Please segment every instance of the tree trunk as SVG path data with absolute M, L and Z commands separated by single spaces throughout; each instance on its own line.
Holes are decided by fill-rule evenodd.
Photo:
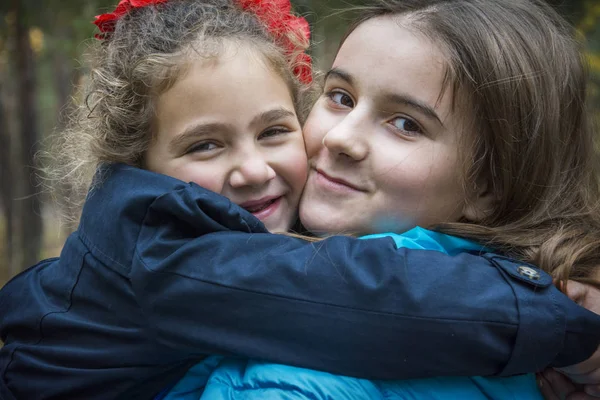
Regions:
M 38 131 L 38 109 L 36 101 L 36 92 L 35 61 L 29 38 L 29 28 L 27 22 L 27 11 L 23 2 L 16 0 L 15 38 L 16 44 L 16 68 L 18 87 L 17 93 L 20 123 L 18 139 L 20 143 L 20 164 L 22 168 L 20 179 L 22 184 L 19 196 L 19 206 L 20 212 L 17 218 L 17 223 L 20 227 L 18 234 L 20 238 L 19 249 L 22 261 L 14 267 L 21 270 L 35 263 L 39 259 L 42 240 L 42 227 L 41 204 L 36 186 L 34 156 L 37 150 L 39 136 Z
M 58 107 L 57 112 L 57 117 L 56 130 L 63 130 L 67 121 L 66 116 L 68 116 L 68 108 L 70 104 L 69 97 L 70 99 L 70 90 L 72 86 L 69 60 L 64 52 L 56 51 L 53 57 L 53 66 L 54 78 L 57 97 L 56 103 Z
M 14 214 L 13 205 L 14 197 L 12 188 L 13 184 L 12 177 L 13 177 L 10 147 L 11 147 L 11 136 L 8 127 L 6 116 L 3 92 L 3 87 L 0 85 L 0 185 L 0 202 L 3 213 L 4 223 L 4 243 L 0 245 L 3 249 L 3 253 L 0 257 L 0 267 L 4 268 L 0 272 L 0 287 L 2 282 L 9 278 L 9 271 L 13 261 L 12 253 L 13 251 L 13 218 Z

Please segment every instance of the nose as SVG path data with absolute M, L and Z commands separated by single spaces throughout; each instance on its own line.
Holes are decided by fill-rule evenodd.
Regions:
M 337 124 L 327 132 L 323 139 L 322 144 L 333 154 L 351 159 L 356 161 L 360 161 L 367 157 L 368 153 L 368 143 L 365 134 L 367 128 L 365 122 L 365 116 L 361 115 L 356 108 L 353 112 L 347 115 Z
M 237 188 L 248 186 L 260 186 L 265 184 L 274 178 L 275 178 L 276 174 L 274 170 L 259 153 L 253 156 L 245 156 L 243 160 L 233 171 L 230 176 L 229 180 L 232 187 Z

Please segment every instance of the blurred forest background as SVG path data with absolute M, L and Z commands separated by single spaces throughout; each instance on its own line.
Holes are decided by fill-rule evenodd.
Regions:
M 52 199 L 45 195 L 35 176 L 34 154 L 42 148 L 43 139 L 63 127 L 70 103 L 87 72 L 82 63 L 82 55 L 89 40 L 93 40 L 95 27 L 91 22 L 95 15 L 112 10 L 119 0 L 1 0 L 0 5 L 0 287 L 12 276 L 43 258 L 57 256 L 70 229 L 58 219 Z M 341 11 L 350 4 L 361 4 L 359 0 L 291 0 L 297 12 L 307 17 L 312 26 L 314 46 L 311 50 L 318 68 L 328 68 L 348 19 Z M 586 40 L 592 75 L 590 85 L 595 111 L 600 109 L 600 0 L 548 0 L 577 27 L 582 40 Z

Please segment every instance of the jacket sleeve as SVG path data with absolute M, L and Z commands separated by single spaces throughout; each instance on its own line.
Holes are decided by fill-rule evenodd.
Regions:
M 264 228 L 254 226 L 249 214 L 233 206 L 225 212 L 189 187 L 158 197 L 148 209 L 138 238 L 130 276 L 135 294 L 158 344 L 182 355 L 231 354 L 366 378 L 391 379 L 454 375 L 508 375 L 539 370 L 544 367 L 570 365 L 588 358 L 598 346 L 600 335 L 600 317 L 576 305 L 554 287 L 550 277 L 542 272 L 522 274 L 522 264 L 493 254 L 448 256 L 434 251 L 397 249 L 390 238 L 363 240 L 337 236 L 313 244 L 287 236 L 264 233 Z

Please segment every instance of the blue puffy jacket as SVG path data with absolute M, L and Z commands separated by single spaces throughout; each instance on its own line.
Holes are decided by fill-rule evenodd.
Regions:
M 78 228 L 68 239 L 59 258 L 44 261 L 15 277 L 0 290 L 0 339 L 5 343 L 0 352 L 0 399 L 150 399 L 183 376 L 189 368 L 210 355 L 234 355 L 373 379 L 393 379 L 456 375 L 508 375 L 544 367 L 574 364 L 590 357 L 600 342 L 600 317 L 576 305 L 554 287 L 547 273 L 535 281 L 518 273 L 519 263 L 493 254 L 463 254 L 452 256 L 425 250 L 397 249 L 391 238 L 360 240 L 336 236 L 316 245 L 282 235 L 269 234 L 260 221 L 222 196 L 164 175 L 122 165 L 114 165 L 102 170 L 103 183 L 89 194 Z
M 156 399 L 172 400 L 357 400 L 542 400 L 533 374 L 504 377 L 485 378 L 481 377 L 443 377 L 397 381 L 378 381 L 341 376 L 319 371 L 257 361 L 247 361 L 233 358 L 211 357 L 204 362 L 194 366 L 166 397 L 160 396 Z
M 318 371 L 262 362 L 213 357 L 193 367 L 185 376 L 163 399 L 168 400 L 314 400 L 342 399 L 363 400 L 416 400 L 420 399 L 437 400 L 542 400 L 533 374 L 505 377 L 440 377 L 424 379 L 393 381 L 373 381 L 337 375 Z M 392 237 L 398 248 L 425 249 L 438 251 L 450 255 L 455 255 L 465 251 L 483 251 L 482 247 L 473 242 L 417 227 L 401 235 L 395 234 L 371 235 L 365 238 Z

